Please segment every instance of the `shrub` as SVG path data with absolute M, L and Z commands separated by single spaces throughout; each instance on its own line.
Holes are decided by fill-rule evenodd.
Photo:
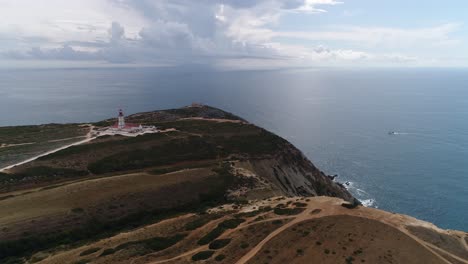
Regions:
M 202 251 L 192 256 L 192 260 L 194 261 L 205 260 L 210 258 L 215 252 L 216 251 Z
M 247 248 L 248 246 L 249 248 L 249 244 L 245 242 L 244 242 L 242 243 L 241 243 L 240 247 L 243 249 Z
M 205 225 L 211 221 L 220 217 L 222 216 L 219 214 L 211 214 L 209 215 L 203 216 L 193 221 L 186 223 L 185 228 L 186 231 L 191 231 L 199 228 Z
M 106 249 L 98 256 L 101 257 L 109 255 L 113 254 L 117 251 L 113 248 L 107 248 L 109 249 Z
M 18 173 L 14 174 L 0 174 L 0 183 L 12 183 L 42 179 L 45 180 L 53 180 L 57 179 L 78 177 L 88 175 L 88 171 L 83 171 L 71 169 L 63 168 L 55 168 L 44 166 L 38 166 L 34 167 L 28 168 Z
M 349 257 L 345 259 L 346 263 L 348 264 L 352 264 L 355 259 L 351 256 L 349 256 Z
M 115 248 L 115 251 L 117 251 L 128 248 L 134 246 L 139 246 L 143 247 L 143 250 L 139 254 L 144 255 L 150 252 L 160 251 L 161 250 L 168 248 L 183 239 L 186 235 L 182 234 L 178 234 L 171 237 L 154 237 L 149 239 L 137 241 L 133 241 L 125 243 L 120 245 Z
M 220 249 L 228 245 L 231 241 L 231 239 L 219 239 L 215 240 L 209 244 L 209 249 Z
M 299 202 L 295 202 L 294 205 L 297 207 L 307 207 L 308 204 Z
M 9 258 L 5 260 L 3 260 L 5 261 L 1 263 L 5 264 L 21 264 L 25 263 L 23 259 L 24 258 Z
M 118 153 L 104 158 L 88 165 L 88 169 L 92 172 L 96 174 L 145 168 L 152 166 L 156 166 L 169 164 L 187 160 L 202 160 L 216 158 L 216 146 L 197 137 L 190 137 L 184 140 L 178 139 L 172 140 L 162 145 L 153 147 L 148 149 L 140 149 Z
M 218 226 L 200 239 L 198 242 L 199 245 L 205 245 L 209 243 L 218 237 L 223 233 L 224 233 L 225 229 Z
M 90 248 L 80 253 L 80 256 L 84 256 L 92 254 L 102 249 L 100 248 Z
M 150 211 L 142 211 L 128 215 L 118 219 L 107 222 L 102 222 L 96 219 L 92 219 L 81 226 L 74 229 L 35 235 L 17 240 L 11 241 L 4 241 L 0 240 L 0 263 L 5 263 L 11 259 L 21 259 L 20 256 L 32 255 L 36 252 L 45 250 L 62 245 L 66 245 L 82 241 L 92 241 L 101 237 L 114 235 L 122 230 L 139 226 L 149 223 L 153 223 L 181 213 L 193 212 L 206 206 L 206 204 L 200 203 L 195 203 L 171 209 L 165 209 Z
M 235 218 L 233 219 L 229 219 L 222 222 L 214 229 L 207 234 L 198 241 L 199 246 L 200 245 L 204 245 L 209 243 L 220 236 L 220 235 L 224 233 L 225 230 L 235 228 L 243 222 L 245 222 L 245 219 Z
M 233 218 L 235 219 L 229 219 L 222 222 L 219 225 L 217 225 L 226 229 L 233 229 L 237 227 L 242 223 L 245 222 L 245 219 L 237 218 Z
M 278 219 L 271 222 L 275 225 L 279 225 L 283 223 L 283 221 L 282 220 L 278 220 Z
M 73 208 L 71 211 L 74 213 L 83 213 L 84 211 L 84 209 L 82 208 Z
M 226 256 L 222 254 L 218 255 L 215 257 L 215 260 L 219 262 L 220 261 L 224 260 Z
M 280 215 L 296 215 L 302 213 L 304 210 L 304 208 L 275 208 L 274 211 L 275 214 Z

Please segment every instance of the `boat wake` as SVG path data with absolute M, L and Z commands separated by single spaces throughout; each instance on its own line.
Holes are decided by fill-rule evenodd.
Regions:
M 412 133 L 403 132 L 391 131 L 387 133 L 390 135 L 409 135 Z

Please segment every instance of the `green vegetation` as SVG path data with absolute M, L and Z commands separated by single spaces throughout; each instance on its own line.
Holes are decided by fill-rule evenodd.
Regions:
M 21 264 L 25 263 L 24 259 L 23 258 L 19 258 L 13 257 L 15 258 L 10 258 L 2 260 L 3 262 L 0 263 L 4 264 Z
M 225 259 L 226 256 L 222 254 L 218 255 L 215 257 L 215 260 L 219 262 Z
M 88 249 L 80 253 L 80 256 L 84 256 L 92 254 L 102 249 L 100 248 L 91 248 L 89 249 Z
M 222 222 L 214 229 L 207 234 L 198 241 L 199 246 L 200 245 L 205 245 L 209 243 L 218 237 L 222 234 L 228 229 L 233 229 L 235 228 L 243 222 L 245 222 L 245 220 L 243 219 L 235 218 L 233 219 L 229 219 Z
M 281 220 L 275 220 L 271 222 L 276 225 L 280 225 L 284 222 Z
M 216 240 L 215 240 L 209 244 L 209 249 L 214 249 L 214 250 L 223 248 L 224 247 L 228 245 L 231 241 L 231 239 L 218 239 Z
M 107 249 L 106 249 L 98 256 L 101 257 L 114 254 L 117 251 L 113 248 L 109 248 Z
M 55 140 L 65 138 L 84 136 L 90 130 L 86 127 L 80 127 L 79 124 L 47 124 L 45 125 L 20 126 L 4 127 L 0 127 L 0 143 L 14 144 L 18 144 L 36 142 L 41 142 L 49 140 Z
M 191 231 L 201 227 L 205 225 L 211 221 L 219 218 L 223 215 L 220 214 L 209 214 L 201 216 L 199 218 L 193 221 L 186 223 L 185 228 L 186 231 Z
M 10 174 L 0 173 L 0 184 L 8 184 L 27 181 L 47 180 L 55 179 L 70 178 L 88 175 L 88 172 L 64 168 L 54 168 L 43 166 L 34 167 L 28 168 L 16 174 Z
M 165 144 L 147 149 L 143 149 L 127 151 L 109 156 L 91 164 L 87 167 L 90 171 L 96 174 L 145 168 L 152 166 L 157 166 L 169 164 L 187 160 L 203 160 L 216 158 L 216 147 L 210 144 L 197 137 L 188 137 L 188 138 L 178 140 L 174 139 Z
M 278 207 L 274 209 L 274 213 L 278 215 L 296 215 L 302 213 L 304 210 L 304 208 L 278 208 Z
M 240 245 L 241 248 L 244 249 L 249 247 L 249 244 L 245 242 L 242 242 Z
M 346 264 L 352 264 L 355 259 L 351 256 L 347 257 L 345 260 Z
M 81 127 L 77 124 L 67 124 L 63 125 L 53 124 L 48 125 L 30 126 L 0 127 L 0 145 L 7 144 L 7 147 L 0 148 L 0 167 L 6 166 L 18 162 L 25 160 L 33 156 L 38 155 L 52 149 L 81 140 L 88 132 L 89 128 L 85 126 Z
M 267 212 L 272 210 L 273 209 L 269 206 L 265 206 L 267 207 L 262 207 L 257 210 L 248 212 L 239 213 L 234 216 L 236 217 L 252 217 L 256 216 L 261 213 Z
M 149 173 L 157 175 L 165 174 L 177 171 L 183 170 L 200 168 L 204 168 L 212 166 L 216 164 L 216 161 L 208 161 L 201 163 L 191 164 L 179 166 L 167 166 L 159 168 L 154 169 L 150 171 L 149 172 Z
M 37 160 L 49 160 L 53 159 L 66 157 L 72 155 L 89 153 L 94 151 L 114 149 L 120 149 L 127 146 L 132 146 L 132 145 L 148 143 L 154 141 L 158 142 L 168 138 L 163 134 L 147 134 L 136 137 L 132 137 L 114 136 L 117 140 L 104 141 L 100 142 L 99 139 L 104 139 L 101 136 L 95 143 L 91 144 L 86 144 L 74 146 L 70 147 L 48 155 L 40 158 Z
M 292 203 L 297 207 L 307 207 L 308 204 L 299 202 L 294 202 L 296 203 Z
M 82 213 L 84 212 L 84 209 L 82 208 L 73 208 L 71 211 L 74 213 L 79 213 L 77 214 Z
M 233 219 L 229 219 L 222 222 L 217 226 L 226 229 L 233 229 L 238 227 L 241 223 L 245 222 L 245 220 L 240 218 L 235 218 Z
M 126 216 L 117 220 L 109 222 L 102 222 L 95 219 L 91 220 L 81 227 L 72 230 L 54 233 L 48 233 L 40 235 L 35 235 L 12 241 L 0 241 L 0 263 L 4 263 L 7 259 L 17 259 L 14 257 L 32 255 L 33 253 L 62 245 L 78 245 L 83 243 L 110 236 L 127 229 L 132 229 L 150 223 L 154 223 L 170 217 L 184 213 L 194 212 L 206 207 L 210 207 L 215 203 L 224 203 L 223 196 L 206 203 L 196 203 L 176 208 L 166 210 L 144 211 Z
M 48 159 L 61 156 L 86 152 L 90 148 L 96 149 L 103 148 L 110 146 L 115 149 L 116 145 L 139 144 L 145 141 L 152 142 L 139 149 L 127 150 L 123 150 L 92 163 L 87 167 L 90 171 L 96 174 L 111 172 L 146 168 L 147 167 L 165 165 L 188 160 L 194 160 L 213 159 L 219 157 L 224 157 L 233 153 L 242 153 L 254 155 L 274 153 L 280 149 L 280 147 L 285 141 L 279 137 L 267 131 L 251 125 L 232 123 L 216 123 L 210 122 L 189 120 L 191 121 L 180 121 L 164 123 L 167 128 L 175 128 L 184 132 L 202 134 L 202 137 L 192 136 L 179 137 L 175 139 L 169 140 L 164 134 L 153 134 L 141 136 L 131 139 L 104 142 L 73 147 L 43 158 Z M 165 170 L 156 170 L 152 172 L 158 174 L 170 172 L 172 169 Z M 157 144 L 155 142 L 159 140 Z
M 214 251 L 202 251 L 192 256 L 192 260 L 195 261 L 205 260 L 211 258 L 211 256 L 216 252 Z
M 122 244 L 116 247 L 115 251 L 126 249 L 132 247 L 137 247 L 141 248 L 139 252 L 140 255 L 145 255 L 149 253 L 163 250 L 170 247 L 174 245 L 183 239 L 187 235 L 183 234 L 179 234 L 169 237 L 154 237 L 149 239 L 137 241 L 133 241 Z
M 4 196 L 0 196 L 0 201 L 3 200 L 4 200 L 15 197 L 15 195 L 6 195 Z

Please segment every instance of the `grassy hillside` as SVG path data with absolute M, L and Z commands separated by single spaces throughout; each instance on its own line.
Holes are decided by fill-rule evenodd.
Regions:
M 293 146 L 285 140 L 236 116 L 211 107 L 191 107 L 136 114 L 128 117 L 128 121 L 156 126 L 164 132 L 133 137 L 117 136 L 102 136 L 83 144 L 66 148 L 9 170 L 0 175 L 0 260 L 30 257 L 41 251 L 54 250 L 61 247 L 72 248 L 158 221 L 170 215 L 199 211 L 206 207 L 230 202 L 245 203 L 253 197 L 260 198 L 276 195 L 330 195 L 352 200 L 352 196 L 341 186 L 333 182 L 315 167 Z M 106 255 L 130 249 L 147 253 L 157 249 L 164 250 L 188 238 L 186 232 L 177 232 L 169 236 L 163 236 L 134 243 L 130 241 L 100 253 Z M 232 219 L 223 223 L 195 242 L 199 245 L 208 245 L 244 221 Z M 60 138 L 72 134 L 73 128 L 81 128 L 85 126 L 65 125 L 63 131 L 54 135 Z M 96 128 L 91 134 L 116 120 L 107 120 L 91 125 Z M 90 248 L 82 256 L 91 256 L 101 250 Z M 212 252 L 203 252 L 194 259 L 207 257 Z M 287 209 L 276 209 L 284 215 L 291 214 Z M 276 225 L 266 225 L 264 233 Z M 51 140 L 38 136 L 37 140 Z M 31 127 L 28 131 L 38 131 Z M 86 258 L 78 260 L 85 262 Z
M 138 228 L 75 247 L 37 253 L 29 258 L 45 264 L 76 263 L 96 263 L 100 264 L 121 263 L 171 263 L 243 263 L 350 263 L 464 263 L 464 254 L 458 249 L 467 247 L 461 241 L 468 236 L 462 232 L 446 231 L 432 227 L 427 223 L 402 215 L 397 215 L 374 209 L 360 207 L 349 209 L 343 206 L 343 201 L 335 198 L 323 197 L 306 198 L 302 197 L 277 197 L 241 205 L 228 204 L 210 209 L 205 213 L 183 214 Z M 435 242 L 440 236 L 454 241 L 449 246 L 441 247 Z M 408 230 L 415 227 L 427 229 L 431 231 L 416 235 Z
M 4 127 L 0 127 L 0 168 L 4 167 L 29 158 L 52 149 L 68 144 L 82 140 L 89 131 L 89 127 L 87 126 L 76 124 L 46 124 L 48 125 L 30 126 Z

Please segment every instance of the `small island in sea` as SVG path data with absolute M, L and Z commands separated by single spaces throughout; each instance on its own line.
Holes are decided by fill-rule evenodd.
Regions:
M 55 124 L 0 128 L 1 157 L 0 188 L 0 263 L 9 263 L 208 263 L 468 263 L 468 233 L 461 231 L 443 230 L 430 223 L 408 216 L 365 207 L 339 182 L 319 169 L 288 141 L 239 117 L 216 108 L 195 104 L 184 108 L 132 114 L 126 118 L 121 110 L 117 118 L 86 124 Z

